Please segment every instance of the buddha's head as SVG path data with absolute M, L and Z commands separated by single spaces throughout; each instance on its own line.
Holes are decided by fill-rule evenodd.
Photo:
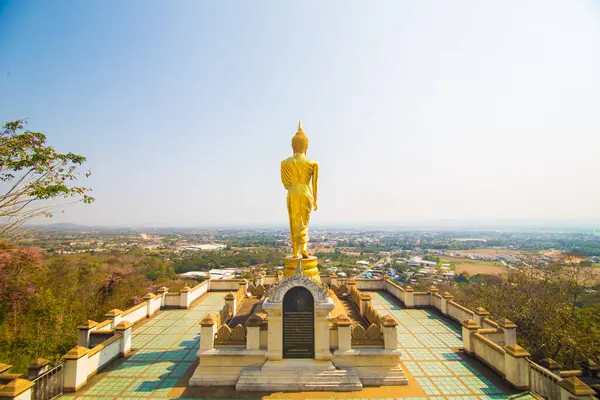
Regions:
M 295 135 L 292 139 L 292 146 L 294 153 L 301 153 L 306 154 L 308 146 L 309 141 L 307 136 L 305 135 L 300 121 L 298 125 L 298 130 Z

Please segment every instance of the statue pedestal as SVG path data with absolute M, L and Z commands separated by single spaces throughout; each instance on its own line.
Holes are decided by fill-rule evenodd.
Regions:
M 321 283 L 318 267 L 318 258 L 313 256 L 301 259 L 301 264 L 303 275 L 308 277 L 318 283 Z M 296 275 L 298 259 L 291 256 L 285 257 L 285 269 L 284 276 L 288 277 Z

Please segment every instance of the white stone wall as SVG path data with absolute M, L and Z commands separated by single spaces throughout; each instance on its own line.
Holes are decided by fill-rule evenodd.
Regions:
M 466 320 L 473 319 L 473 312 L 467 309 L 452 301 L 448 301 L 448 315 L 453 319 L 460 323 Z
M 170 307 L 179 307 L 180 305 L 180 293 L 174 294 L 167 293 L 165 299 L 165 306 Z
M 414 295 L 414 306 L 416 307 L 420 307 L 429 306 L 430 304 L 430 298 L 429 293 L 425 292 L 423 293 L 419 292 L 415 292 Z
M 91 356 L 88 357 L 86 365 L 87 373 L 88 377 L 95 374 L 103 367 L 111 361 L 118 357 L 120 352 L 121 336 L 116 336 L 115 339 L 109 339 L 103 343 L 97 346 L 103 346 L 102 349 Z M 105 343 L 112 340 L 112 342 L 107 345 Z M 90 352 L 94 352 L 94 349 L 91 349 Z
M 430 296 L 431 306 L 438 309 L 439 310 L 441 310 L 441 296 L 438 294 L 431 294 Z
M 237 291 L 239 288 L 239 282 L 242 280 L 234 279 L 220 279 L 218 280 L 210 280 L 208 290 L 213 291 Z
M 505 370 L 505 352 L 502 348 L 491 341 L 476 333 L 472 335 L 474 352 L 477 357 L 494 369 L 500 374 L 504 376 Z
M 209 287 L 208 281 L 204 281 L 191 289 L 188 296 L 189 301 L 190 305 L 191 303 L 199 298 L 208 291 L 208 287 Z
M 126 310 L 122 314 L 122 321 L 126 321 L 134 324 L 139 321 L 145 319 L 147 315 L 147 303 L 145 302 Z
M 152 315 L 157 311 L 160 310 L 162 301 L 162 295 L 158 295 L 153 298 L 148 300 L 148 304 L 149 304 L 147 313 L 151 316 Z
M 383 278 L 369 279 L 365 279 L 357 278 L 356 280 L 355 278 L 356 284 L 356 288 L 359 290 L 385 290 L 385 281 Z
M 402 290 L 402 287 L 391 281 L 386 280 L 385 283 L 385 290 L 386 290 L 393 295 L 402 302 L 404 303 L 404 295 L 405 293 L 403 288 Z

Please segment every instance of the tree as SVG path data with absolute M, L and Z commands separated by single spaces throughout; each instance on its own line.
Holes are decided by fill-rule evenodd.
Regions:
M 453 280 L 458 283 L 468 283 L 469 281 L 469 277 L 467 273 L 462 273 L 460 274 L 455 276 Z
M 78 186 L 74 184 L 78 177 L 78 168 L 87 160 L 83 156 L 71 153 L 59 153 L 46 143 L 46 136 L 39 132 L 32 132 L 23 128 L 27 120 L 20 119 L 15 121 L 5 123 L 0 131 L 0 179 L 3 183 L 0 198 L 0 237 L 5 237 L 16 233 L 24 223 L 35 217 L 41 216 L 52 217 L 52 211 L 56 206 L 51 205 L 47 200 L 60 199 L 73 199 L 87 203 L 92 203 L 95 199 L 88 195 L 90 189 L 82 186 Z M 89 171 L 85 176 L 90 176 Z
M 509 272 L 504 278 L 495 277 L 491 280 L 480 279 L 478 283 L 461 288 L 457 294 L 457 300 L 471 307 L 482 306 L 498 318 L 506 317 L 517 324 L 520 343 L 538 359 L 549 357 L 557 361 L 567 368 L 575 368 L 581 359 L 599 357 L 600 341 L 600 317 L 592 308 L 583 306 L 581 301 L 586 289 L 592 281 L 592 267 L 588 262 L 555 264 L 539 268 L 529 268 Z

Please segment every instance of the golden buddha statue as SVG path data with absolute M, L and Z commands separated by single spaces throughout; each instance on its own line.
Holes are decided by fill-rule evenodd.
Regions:
M 296 273 L 297 265 L 301 263 L 303 274 L 308 276 L 315 280 L 320 282 L 319 272 L 317 266 L 317 258 L 311 256 L 308 252 L 308 226 L 312 210 L 318 210 L 317 199 L 318 163 L 307 158 L 308 139 L 302 128 L 301 122 L 299 122 L 297 132 L 292 139 L 292 148 L 295 154 L 281 162 L 281 177 L 283 185 L 288 192 L 287 197 L 287 207 L 288 211 L 293 255 L 285 260 L 286 267 L 285 276 L 291 276 Z

